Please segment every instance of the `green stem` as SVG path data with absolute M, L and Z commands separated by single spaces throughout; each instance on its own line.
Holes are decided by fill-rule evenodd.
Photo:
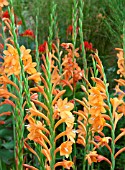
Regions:
M 83 170 L 86 170 L 86 158 L 85 160 L 86 156 L 87 152 L 88 154 L 89 148 L 89 140 L 90 132 L 89 134 L 90 124 L 88 123 L 87 124 L 86 131 L 86 138 L 85 139 L 86 143 L 84 144 L 86 144 L 84 149 L 84 153 L 83 164 Z M 90 113 L 88 116 L 88 118 L 87 122 L 88 122 L 88 121 L 90 117 Z
M 48 89 L 46 89 L 46 93 L 49 100 L 47 101 L 47 105 L 50 112 L 49 117 L 50 123 L 51 123 L 49 127 L 50 129 L 50 141 L 51 145 L 50 152 L 51 159 L 50 166 L 51 170 L 54 170 L 55 160 L 56 159 L 54 154 L 55 148 L 55 141 L 54 143 L 55 137 L 54 126 L 55 122 L 53 118 L 53 108 L 52 103 L 53 99 L 52 92 L 51 74 L 51 64 L 49 59 L 48 52 L 46 52 L 46 70 L 48 79 L 46 80 L 48 87 Z M 54 18 L 55 14 L 56 6 L 53 1 L 52 3 L 52 11 L 50 15 L 50 21 L 49 34 L 48 41 L 49 51 L 51 51 L 52 45 L 53 32 L 54 24 Z
M 82 24 L 83 20 L 83 10 L 84 2 L 81 0 L 80 0 L 80 4 L 79 11 L 80 15 L 79 22 L 79 28 L 80 42 L 82 49 L 82 54 L 83 66 L 85 74 L 85 78 L 88 79 L 87 66 L 86 54 L 84 45 L 83 32 L 83 22 Z
M 111 143 L 111 147 L 112 151 L 111 156 L 111 161 L 112 163 L 111 170 L 114 170 L 115 168 L 115 160 L 114 156 L 115 152 L 115 143 L 114 142 L 115 138 L 115 134 L 114 121 L 112 113 L 112 107 L 110 102 L 110 98 L 108 90 L 106 76 L 104 71 L 104 67 L 103 69 L 102 67 L 104 76 L 104 81 L 106 88 L 107 101 L 109 108 L 110 123 L 112 128 L 111 131 L 111 139 L 112 137 Z

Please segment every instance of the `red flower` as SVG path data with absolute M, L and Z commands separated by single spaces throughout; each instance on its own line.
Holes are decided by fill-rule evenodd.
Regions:
M 25 30 L 24 33 L 20 34 L 20 36 L 24 36 L 29 37 L 34 39 L 35 37 L 34 32 L 32 30 L 28 29 L 29 30 Z
M 10 16 L 8 10 L 7 10 L 3 12 L 2 17 L 3 18 L 9 18 L 10 20 Z
M 69 25 L 66 32 L 67 32 L 67 36 L 70 35 L 72 35 L 73 31 L 73 26 L 71 25 Z M 78 28 L 79 30 L 78 26 L 76 29 L 76 33 L 78 33 Z
M 84 46 L 86 51 L 94 51 L 92 43 L 87 42 L 89 41 L 84 41 Z M 82 46 L 80 46 L 80 51 L 82 48 Z
M 44 41 L 44 43 L 40 45 L 39 44 L 38 50 L 39 48 L 39 53 L 45 53 L 46 51 L 46 49 L 47 41 Z
M 18 27 L 20 25 L 22 25 L 22 20 L 18 21 L 17 23 Z
M 84 42 L 85 49 L 89 51 L 93 50 L 93 47 L 92 43 L 90 43 L 87 41 Z

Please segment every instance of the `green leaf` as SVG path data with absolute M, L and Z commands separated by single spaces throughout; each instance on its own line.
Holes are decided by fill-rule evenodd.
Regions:
M 14 142 L 12 141 L 8 142 L 7 142 L 1 145 L 2 146 L 7 149 L 13 149 L 14 145 Z
M 84 97 L 85 97 L 84 92 L 76 92 L 75 97 L 76 98 L 80 100 Z
M 7 164 L 11 164 L 14 158 L 14 154 L 12 150 L 0 149 L 0 159 Z

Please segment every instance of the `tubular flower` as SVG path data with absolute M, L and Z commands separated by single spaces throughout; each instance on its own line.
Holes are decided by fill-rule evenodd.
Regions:
M 62 162 L 58 162 L 55 164 L 55 168 L 58 166 L 62 166 L 67 169 L 70 169 L 73 165 L 74 163 L 71 161 L 63 160 Z
M 66 111 L 70 111 L 74 108 L 74 104 L 70 102 L 69 103 L 67 98 L 63 99 L 65 100 L 59 99 L 58 100 L 56 106 L 58 111 L 61 112 Z
M 120 112 L 124 114 L 125 117 L 125 102 L 123 102 L 123 104 L 119 106 L 118 107 L 117 112 L 119 112 L 120 114 Z
M 37 72 L 35 68 L 34 68 L 37 64 L 34 62 L 32 62 L 32 56 L 29 54 L 31 50 L 29 49 L 27 49 L 23 46 L 20 47 L 21 52 L 21 56 L 23 61 L 24 66 L 24 70 L 29 74 L 33 74 Z
M 123 57 L 124 53 L 123 55 L 123 49 L 117 48 L 115 49 L 119 51 L 119 53 L 117 55 L 118 59 L 118 63 L 117 61 L 118 66 L 119 70 L 118 68 L 117 74 L 120 74 L 120 77 L 123 77 L 121 76 L 125 77 L 125 69 L 124 56 Z
M 91 125 L 91 127 L 92 131 L 97 132 L 101 132 L 106 124 L 106 122 L 104 118 L 103 118 L 101 114 L 98 116 L 91 116 L 89 120 L 89 122 Z
M 0 0 L 0 7 L 8 6 L 8 4 L 9 4 L 7 0 Z
M 65 71 L 63 84 L 64 86 L 68 84 L 65 83 L 68 82 L 71 84 L 75 84 L 73 85 L 75 86 L 77 82 L 83 78 L 84 73 L 83 69 L 82 71 L 81 69 L 76 62 L 76 59 L 73 60 L 74 56 L 77 57 L 79 57 L 79 55 L 77 51 L 79 50 L 77 49 L 73 50 L 73 45 L 70 43 L 62 43 L 61 46 L 63 46 L 66 50 L 68 53 L 63 59 L 62 68 L 63 66 L 63 69 L 64 73 Z
M 19 56 L 17 50 L 18 49 L 15 49 L 12 45 L 8 44 L 8 49 L 3 51 L 4 55 L 5 55 L 4 60 L 4 61 L 3 65 L 4 71 L 7 75 L 8 76 L 12 75 L 13 74 L 17 76 L 20 74 L 21 66 L 20 68 Z M 32 50 L 28 49 L 27 49 L 23 46 L 20 47 L 21 56 L 20 56 L 22 60 L 24 67 L 24 71 L 31 75 L 33 75 L 29 77 L 30 80 L 34 80 L 37 84 L 41 79 L 40 78 L 40 73 L 37 72 L 35 68 L 36 65 L 38 65 L 34 62 L 32 62 L 32 56 L 30 55 L 30 51 Z
M 71 112 L 67 111 L 62 111 L 64 112 L 60 112 L 60 117 L 63 119 L 65 119 L 65 122 L 68 127 L 73 127 L 75 118 L 74 117 Z
M 75 143 L 75 140 L 74 140 L 76 136 L 77 131 L 73 129 L 71 128 L 73 127 L 67 127 L 66 130 L 67 139 L 71 141 L 73 142 L 71 143 Z
M 67 159 L 69 156 L 72 152 L 72 144 L 74 144 L 70 141 L 65 141 L 67 142 L 63 142 L 60 146 L 60 154 L 61 156 L 65 156 Z
M 94 162 L 97 162 L 97 159 L 98 155 L 96 151 L 90 151 L 89 154 L 86 155 L 86 160 L 88 160 L 88 164 L 90 165 Z
M 3 66 L 4 68 L 4 72 L 9 76 L 13 74 L 15 75 L 19 75 L 20 71 L 19 54 L 18 56 L 17 48 L 16 50 L 12 45 L 8 44 L 7 47 L 8 45 L 8 49 L 3 51 L 4 55 L 5 55 L 4 60 Z

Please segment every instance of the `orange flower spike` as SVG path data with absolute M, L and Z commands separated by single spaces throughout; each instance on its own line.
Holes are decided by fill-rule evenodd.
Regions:
M 97 52 L 94 56 L 94 57 L 101 69 L 103 68 L 102 62 L 101 61 L 98 55 L 98 50 Z M 103 75 L 102 74 L 102 76 L 103 76 Z
M 101 137 L 97 139 L 97 138 L 96 136 L 95 139 L 96 139 L 99 141 L 98 146 L 103 146 L 101 147 L 106 146 L 110 152 L 111 154 L 112 152 L 112 151 L 109 145 L 108 146 L 109 140 L 113 140 L 112 139 L 111 137 L 105 137 L 101 138 Z
M 69 169 L 75 164 L 71 161 L 64 160 L 61 162 L 57 162 L 54 167 L 55 168 L 59 166 L 61 166 L 67 169 Z
M 13 75 L 11 74 L 18 75 L 19 75 L 20 71 L 19 54 L 18 56 L 17 48 L 16 50 L 12 45 L 8 44 L 7 43 L 8 49 L 3 51 L 4 55 L 5 54 L 3 66 L 4 66 L 4 72 L 8 74 L 8 76 Z
M 67 159 L 72 152 L 72 146 L 73 142 L 69 141 L 65 141 L 67 142 L 63 142 L 60 146 L 59 149 L 60 147 L 60 154 L 61 156 L 65 156 Z
M 53 84 L 58 81 L 60 80 L 60 77 L 58 71 L 59 71 L 57 67 L 55 67 L 52 73 L 51 80 L 51 81 Z M 56 84 L 57 84 L 58 83 L 56 83 Z

